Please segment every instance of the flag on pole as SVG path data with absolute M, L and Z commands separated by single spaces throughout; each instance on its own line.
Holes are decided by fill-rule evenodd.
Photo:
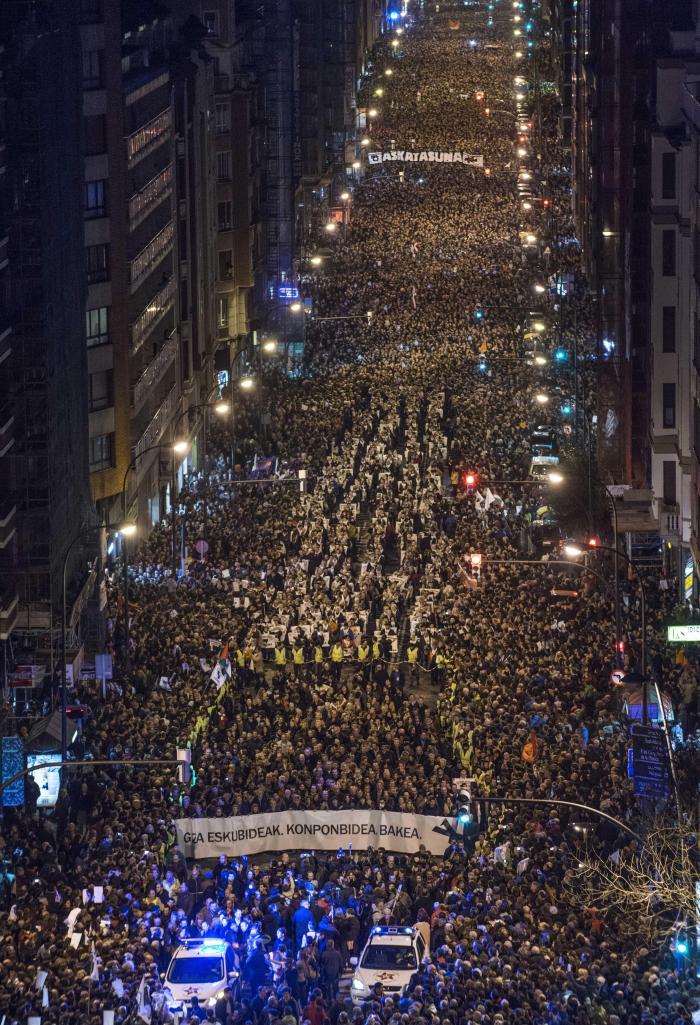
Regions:
M 92 967 L 90 977 L 90 982 L 99 982 L 99 961 L 96 954 L 95 945 L 93 940 L 91 949 L 92 961 Z
M 218 692 L 225 683 L 228 677 L 222 668 L 220 662 L 217 662 L 211 674 L 210 679 L 216 686 Z
M 536 733 L 534 729 L 531 729 L 528 740 L 523 747 L 521 756 L 522 760 L 530 764 L 534 764 L 537 760 L 538 754 L 538 743 Z
M 150 1025 L 152 1015 L 152 1011 L 146 986 L 146 975 L 144 975 L 141 980 L 137 994 L 137 1015 L 148 1025 Z

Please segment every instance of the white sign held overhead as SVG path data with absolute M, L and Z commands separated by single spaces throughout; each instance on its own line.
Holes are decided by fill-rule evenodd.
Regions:
M 415 151 L 393 150 L 384 152 L 374 151 L 368 153 L 368 162 L 372 165 L 380 164 L 384 162 L 424 162 L 451 164 L 460 164 L 475 167 L 484 167 L 484 155 L 475 155 L 460 151 Z
M 442 855 L 452 839 L 456 838 L 456 820 L 442 817 L 396 813 L 379 810 L 350 810 L 346 811 L 289 811 L 278 813 L 222 818 L 179 819 L 175 821 L 177 845 L 187 857 L 200 858 L 236 857 L 274 851 L 280 852 L 299 849 L 334 850 L 352 845 L 353 850 L 364 850 L 370 847 L 408 854 L 417 853 L 422 846 L 433 855 Z

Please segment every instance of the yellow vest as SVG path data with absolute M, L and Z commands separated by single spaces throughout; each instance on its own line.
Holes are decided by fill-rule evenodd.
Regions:
M 416 664 L 418 659 L 419 650 L 417 646 L 409 647 L 407 651 L 408 659 L 409 663 Z
M 435 658 L 436 668 L 441 668 L 445 665 L 445 660 L 444 656 L 440 654 L 436 654 Z
M 358 658 L 360 662 L 364 662 L 368 659 L 369 653 L 369 646 L 360 644 L 358 648 Z
M 304 651 L 303 647 L 294 647 L 292 650 L 293 660 L 296 665 L 302 665 L 304 661 Z
M 321 645 L 316 645 L 314 652 L 314 659 L 317 664 L 322 664 L 324 656 L 323 655 L 323 649 Z
M 236 649 L 236 658 L 238 666 L 242 668 L 245 666 L 245 657 L 244 652 L 240 649 Z
M 283 646 L 282 648 L 275 647 L 275 663 L 278 665 L 286 665 L 286 650 Z
M 372 650 L 373 658 L 377 660 L 380 656 L 380 649 L 378 641 L 374 641 L 372 646 Z
M 331 657 L 332 661 L 337 662 L 343 662 L 343 650 L 340 644 L 336 643 L 332 648 Z

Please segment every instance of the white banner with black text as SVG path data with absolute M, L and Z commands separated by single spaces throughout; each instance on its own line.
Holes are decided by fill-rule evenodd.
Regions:
M 187 857 L 196 859 L 217 858 L 222 854 L 228 857 L 294 850 L 335 850 L 351 846 L 355 850 L 380 847 L 398 853 L 417 853 L 422 846 L 433 855 L 442 855 L 451 840 L 457 838 L 455 820 L 434 816 L 415 815 L 377 810 L 349 810 L 345 811 L 291 811 L 235 817 L 179 819 L 175 821 L 177 845 Z
M 451 164 L 460 164 L 475 167 L 484 167 L 484 155 L 469 154 L 462 151 L 415 151 L 393 150 L 384 152 L 374 151 L 368 153 L 368 161 L 370 165 L 388 162 L 423 162 Z

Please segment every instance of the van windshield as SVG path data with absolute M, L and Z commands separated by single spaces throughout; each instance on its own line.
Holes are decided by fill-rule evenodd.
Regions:
M 376 969 L 410 970 L 416 968 L 417 964 L 414 950 L 411 946 L 372 944 L 366 949 L 361 967 L 365 968 Z
M 168 982 L 180 984 L 200 984 L 205 985 L 220 981 L 224 977 L 223 959 L 219 957 L 184 957 L 177 959 L 171 964 L 168 975 Z

